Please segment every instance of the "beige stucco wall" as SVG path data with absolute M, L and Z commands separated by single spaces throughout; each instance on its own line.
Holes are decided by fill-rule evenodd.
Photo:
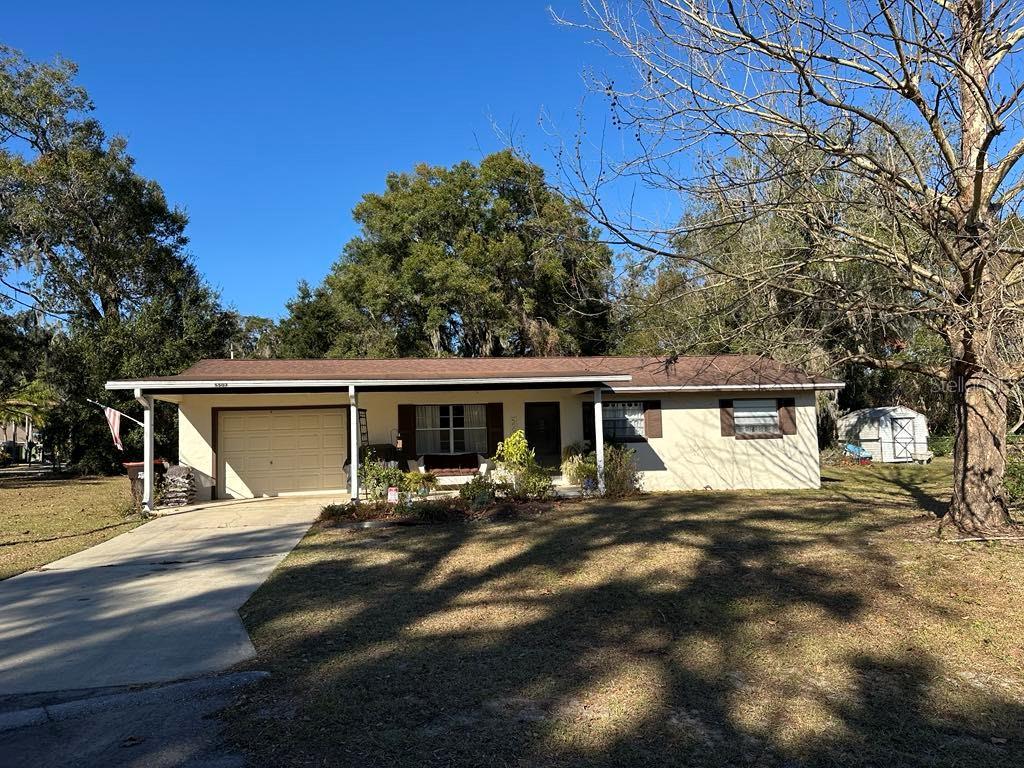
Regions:
M 647 443 L 630 444 L 636 450 L 637 462 L 642 472 L 644 489 L 651 491 L 690 490 L 820 488 L 820 470 L 817 440 L 815 395 L 811 392 L 795 394 L 797 434 L 774 439 L 739 439 L 721 436 L 719 399 L 748 397 L 749 393 L 688 394 L 662 397 L 663 438 L 650 438 Z M 764 393 L 757 397 L 785 396 L 787 393 Z
M 742 398 L 748 394 L 723 392 L 703 394 L 666 394 L 646 393 L 642 396 L 606 397 L 606 400 L 661 399 L 664 437 L 633 443 L 645 490 L 658 491 L 701 489 L 815 488 L 821 485 L 816 427 L 815 397 L 812 392 L 796 393 L 797 434 L 778 439 L 744 440 L 720 436 L 719 398 Z M 359 407 L 366 409 L 370 443 L 393 443 L 397 434 L 397 409 L 401 403 L 437 404 L 502 402 L 505 435 L 523 427 L 526 402 L 560 402 L 562 447 L 582 439 L 582 402 L 583 391 L 568 389 L 437 392 L 371 392 L 359 394 Z M 179 397 L 179 460 L 197 471 L 200 498 L 209 498 L 213 480 L 212 407 L 318 406 L 348 404 L 346 394 L 232 395 L 187 395 Z M 789 393 L 763 393 L 759 397 L 784 396 Z

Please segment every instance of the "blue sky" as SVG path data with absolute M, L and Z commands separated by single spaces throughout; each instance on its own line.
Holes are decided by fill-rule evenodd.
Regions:
M 577 124 L 577 110 L 586 91 L 581 71 L 610 63 L 585 33 L 554 25 L 546 8 L 553 0 L 315 3 L 205 2 L 148 3 L 53 0 L 47 3 L 14 3 L 5 8 L 2 41 L 39 60 L 62 55 L 80 64 L 80 82 L 89 90 L 106 130 L 126 136 L 140 172 L 161 182 L 171 201 L 189 212 L 191 252 L 208 279 L 222 291 L 225 302 L 245 313 L 279 316 L 300 278 L 317 284 L 356 229 L 349 212 L 364 192 L 381 190 L 387 171 L 410 169 L 415 163 L 450 164 L 466 158 L 475 161 L 504 145 L 497 130 L 512 131 L 533 159 L 552 169 L 551 139 L 537 123 L 542 112 L 548 113 L 569 140 Z M 579 17 L 577 0 L 554 0 L 555 10 Z M 595 98 L 587 108 L 599 123 L 608 109 Z

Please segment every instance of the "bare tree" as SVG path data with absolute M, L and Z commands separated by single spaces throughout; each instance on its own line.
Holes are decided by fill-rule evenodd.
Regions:
M 779 303 L 816 309 L 821 322 L 846 323 L 851 329 L 845 361 L 931 376 L 954 394 L 957 416 L 953 497 L 947 518 L 966 531 L 990 531 L 1010 524 L 1004 487 L 1008 386 L 1024 376 L 1020 339 L 1024 273 L 1017 206 L 1024 188 L 1020 46 L 1024 33 L 1024 7 L 1005 0 L 862 0 L 845 4 L 806 0 L 585 0 L 586 26 L 627 64 L 627 77 L 601 78 L 595 83 L 611 99 L 615 124 L 632 134 L 635 150 L 594 163 L 579 142 L 570 177 L 571 191 L 618 243 L 654 259 L 683 261 L 697 290 L 729 283 L 740 295 L 777 298 L 756 303 L 768 313 Z M 613 211 L 609 192 L 626 179 L 681 195 L 697 212 L 666 225 L 640 223 L 635 211 Z M 902 353 L 891 332 L 870 332 L 879 321 L 895 328 L 921 327 L 942 341 L 942 358 L 917 360 Z M 744 251 L 743 258 L 711 258 L 717 251 L 685 246 L 694 237 Z

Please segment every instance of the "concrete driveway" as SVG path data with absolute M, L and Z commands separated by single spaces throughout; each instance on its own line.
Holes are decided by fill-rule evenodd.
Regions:
M 217 505 L 161 517 L 118 537 L 34 571 L 0 582 L 0 697 L 4 695 L 165 682 L 223 670 L 256 654 L 236 611 L 303 536 L 328 498 L 304 497 Z

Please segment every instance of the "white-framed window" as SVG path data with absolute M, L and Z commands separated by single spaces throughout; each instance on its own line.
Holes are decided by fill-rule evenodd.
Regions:
M 734 430 L 736 435 L 758 435 L 771 434 L 776 435 L 781 433 L 777 401 L 768 399 L 733 400 Z
M 466 405 L 424 405 L 416 406 L 416 451 L 421 454 L 487 453 L 486 405 L 482 404 L 468 404 Z
M 605 439 L 613 442 L 617 440 L 626 441 L 645 437 L 644 403 L 639 401 L 610 401 L 603 404 L 602 409 L 602 420 Z

